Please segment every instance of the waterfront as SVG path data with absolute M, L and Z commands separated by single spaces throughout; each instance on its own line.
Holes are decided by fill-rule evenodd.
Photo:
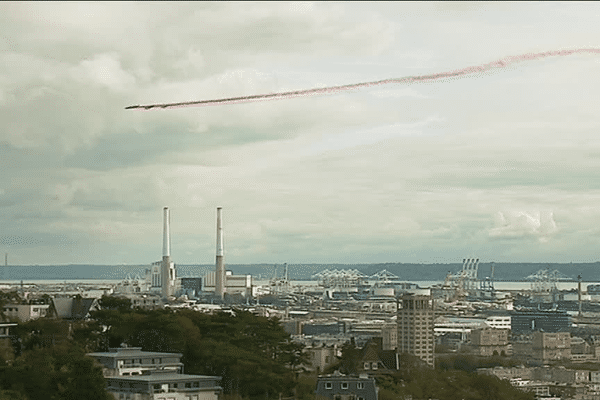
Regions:
M 88 288 L 110 288 L 124 281 L 124 279 L 48 279 L 38 278 L 36 279 L 0 279 L 0 288 L 16 287 L 20 286 L 29 287 L 35 286 L 40 287 L 60 287 L 62 286 Z M 531 289 L 532 282 L 524 281 L 502 281 L 493 283 L 496 291 L 526 291 Z M 305 288 L 319 288 L 318 281 L 314 280 L 299 280 L 297 281 L 291 281 L 291 286 Z M 578 286 L 578 282 L 574 281 L 557 282 L 557 289 L 563 291 L 576 290 Z M 417 285 L 421 288 L 430 288 L 433 286 L 442 284 L 444 281 L 405 281 Z M 259 287 L 265 287 L 269 286 L 270 280 L 254 280 L 253 285 Z M 599 285 L 600 281 L 590 281 L 588 282 L 582 282 L 582 289 L 585 293 L 588 285 Z

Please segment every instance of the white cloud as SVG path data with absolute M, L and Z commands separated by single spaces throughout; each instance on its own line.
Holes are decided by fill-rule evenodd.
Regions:
M 552 212 L 541 212 L 529 213 L 522 211 L 510 211 L 505 213 L 501 212 L 496 213 L 494 220 L 495 224 L 494 228 L 490 229 L 489 234 L 492 237 L 516 237 L 533 236 L 538 237 L 540 241 L 547 241 L 547 239 L 558 231 L 556 223 Z
M 97 54 L 88 59 L 83 60 L 75 67 L 71 69 L 71 75 L 81 83 L 104 86 L 115 92 L 123 92 L 130 91 L 134 88 L 135 82 L 135 78 L 130 74 L 123 70 L 118 55 L 113 53 L 111 54 L 103 53 L 105 54 Z

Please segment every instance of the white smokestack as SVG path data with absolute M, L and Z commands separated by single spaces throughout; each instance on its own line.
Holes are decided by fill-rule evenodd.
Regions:
M 163 212 L 164 210 L 164 216 L 163 239 L 163 257 L 168 256 L 166 257 L 170 256 L 170 222 L 169 209 L 168 207 L 164 207 Z
M 163 296 L 166 297 L 172 295 L 172 291 L 170 273 L 171 266 L 170 253 L 170 221 L 169 208 L 164 206 L 163 213 L 164 222 L 163 227 L 163 255 L 161 265 L 161 291 Z
M 218 256 L 222 256 L 224 255 L 223 244 L 223 239 L 222 218 L 222 207 L 217 207 L 217 233 L 216 254 Z
M 215 294 L 222 299 L 225 293 L 225 284 L 226 276 L 225 278 L 224 259 L 223 240 L 222 217 L 222 208 L 217 206 L 217 231 L 216 254 L 216 260 L 215 283 Z

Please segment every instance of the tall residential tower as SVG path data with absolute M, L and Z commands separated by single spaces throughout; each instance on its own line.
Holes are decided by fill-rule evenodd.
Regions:
M 434 365 L 434 302 L 431 295 L 415 294 L 404 294 L 400 301 L 397 320 L 398 330 L 397 341 L 398 339 L 398 352 L 405 352 L 417 356 L 432 366 Z

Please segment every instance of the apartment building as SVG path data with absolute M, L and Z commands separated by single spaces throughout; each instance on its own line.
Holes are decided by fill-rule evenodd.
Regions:
M 397 318 L 398 332 L 397 336 L 399 352 L 411 354 L 420 358 L 428 364 L 434 366 L 434 301 L 431 295 L 415 294 L 406 293 L 402 296 L 398 308 L 398 314 Z
M 471 341 L 470 348 L 473 353 L 482 356 L 505 355 L 509 354 L 509 331 L 506 329 L 499 329 L 488 328 L 484 329 L 476 329 L 471 332 Z
M 146 371 L 159 369 L 175 373 L 183 373 L 183 363 L 180 361 L 183 354 L 177 353 L 147 352 L 138 347 L 126 347 L 122 348 L 110 348 L 108 352 L 99 352 L 86 354 L 96 359 L 103 367 L 103 372 L 105 377 L 120 376 L 130 376 L 141 375 Z
M 142 375 L 111 377 L 106 378 L 107 384 L 107 391 L 114 396 L 115 399 L 124 400 L 218 400 L 218 396 L 222 389 L 218 384 L 220 377 L 212 376 L 177 374 L 171 371 L 151 370 Z
M 126 348 L 110 348 L 108 352 L 87 353 L 87 355 L 96 359 L 103 367 L 103 371 L 107 384 L 107 391 L 112 394 L 115 399 L 122 400 L 217 400 L 222 388 L 218 385 L 221 378 L 217 376 L 189 375 L 183 373 L 182 354 L 178 353 L 146 352 L 137 347 Z
M 532 358 L 534 363 L 541 364 L 545 364 L 551 361 L 562 360 L 569 360 L 571 357 L 571 336 L 569 332 L 558 332 L 554 333 L 537 331 L 533 333 L 532 340 Z

